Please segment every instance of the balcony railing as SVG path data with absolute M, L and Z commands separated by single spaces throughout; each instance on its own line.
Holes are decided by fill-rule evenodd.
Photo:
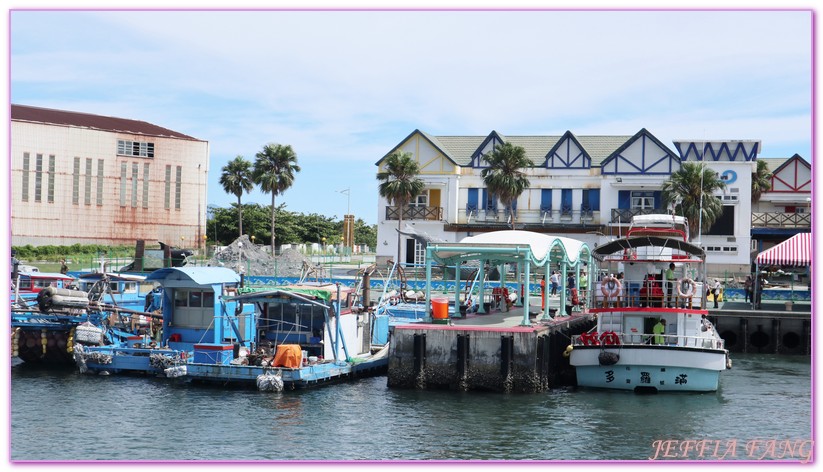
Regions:
M 551 210 L 523 210 L 519 209 L 515 211 L 515 223 L 519 224 L 540 225 L 573 224 L 600 225 L 600 211 L 573 209 L 567 208 L 565 212 L 559 209 Z M 485 211 L 481 209 L 475 210 L 458 210 L 458 216 L 456 224 L 482 225 L 487 224 L 511 224 L 509 213 L 503 209 Z
M 795 213 L 773 212 L 765 212 L 763 213 L 752 213 L 751 226 L 756 227 L 787 228 L 807 228 L 811 227 L 811 213 Z
M 660 214 L 667 214 L 666 210 L 662 208 L 656 209 L 611 209 L 611 223 L 620 223 L 627 224 L 631 223 L 633 217 L 637 215 Z
M 421 206 L 417 206 L 412 205 L 405 207 L 403 213 L 403 220 L 442 220 L 443 214 L 443 207 Z M 395 220 L 399 219 L 399 207 L 395 206 L 386 206 L 386 220 Z

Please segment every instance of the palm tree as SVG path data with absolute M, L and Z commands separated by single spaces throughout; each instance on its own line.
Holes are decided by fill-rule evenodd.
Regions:
M 481 175 L 488 190 L 494 195 L 498 196 L 511 217 L 511 228 L 515 228 L 515 220 L 512 206 L 514 201 L 529 187 L 530 183 L 522 169 L 535 166 L 533 161 L 526 156 L 524 147 L 515 146 L 510 143 L 495 146 L 493 151 L 482 157 L 490 166 L 481 170 Z
M 772 174 L 769 170 L 766 161 L 758 160 L 756 163 L 756 170 L 752 174 L 752 182 L 751 199 L 752 203 L 757 203 L 760 199 L 763 193 L 771 189 L 771 180 Z
M 726 185 L 715 171 L 709 168 L 704 163 L 684 162 L 678 171 L 671 174 L 670 178 L 662 183 L 662 196 L 664 205 L 674 204 L 676 213 L 684 216 L 688 219 L 690 234 L 695 235 L 701 228 L 704 234 L 723 213 L 723 206 L 721 200 L 712 195 L 715 191 L 724 189 Z M 702 207 L 702 226 L 701 223 L 701 205 Z
M 253 188 L 253 184 L 251 172 L 251 163 L 243 158 L 243 156 L 238 155 L 221 169 L 221 174 L 219 182 L 226 193 L 232 194 L 237 197 L 238 217 L 239 235 L 243 236 L 243 219 L 241 199 L 243 193 L 249 193 Z
M 388 156 L 385 160 L 383 166 L 383 171 L 378 172 L 377 179 L 381 182 L 378 187 L 380 196 L 386 198 L 390 204 L 397 206 L 399 211 L 398 226 L 398 242 L 396 263 L 400 264 L 401 244 L 401 233 L 404 208 L 423 191 L 425 184 L 418 176 L 419 172 L 419 165 L 413 158 L 411 153 L 399 151 Z
M 252 178 L 255 183 L 260 185 L 261 189 L 264 193 L 271 193 L 272 197 L 271 212 L 271 250 L 274 255 L 275 233 L 275 213 L 276 209 L 275 198 L 293 185 L 296 172 L 300 172 L 301 168 L 297 163 L 297 157 L 290 145 L 269 144 L 264 147 L 262 151 L 257 153 L 252 174 Z

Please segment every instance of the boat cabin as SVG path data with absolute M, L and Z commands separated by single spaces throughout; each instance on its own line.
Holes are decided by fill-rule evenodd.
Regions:
M 649 214 L 645 215 L 635 215 L 632 219 L 626 238 L 650 235 L 664 237 L 675 237 L 687 242 L 689 239 L 689 232 L 688 221 L 685 217 L 667 214 Z
M 356 313 L 352 312 L 353 289 L 323 282 L 313 283 L 307 282 L 276 288 L 278 289 L 242 294 L 236 298 L 241 302 L 255 304 L 260 317 L 258 324 L 258 343 L 262 346 L 269 344 L 276 346 L 283 344 L 298 345 L 310 356 L 315 356 L 327 359 L 345 359 L 353 355 L 371 352 L 371 324 L 368 320 L 368 313 L 364 312 Z
M 19 294 L 36 294 L 47 287 L 64 288 L 68 288 L 75 278 L 66 274 L 35 271 L 36 272 L 18 272 L 16 284 L 17 290 Z
M 256 331 L 256 321 L 252 307 L 226 298 L 237 295 L 240 279 L 239 275 L 231 269 L 216 267 L 174 267 L 156 270 L 146 277 L 146 282 L 158 282 L 163 288 L 162 292 L 156 292 L 162 300 L 162 344 L 178 350 L 191 351 L 195 345 L 210 345 L 221 346 L 232 345 L 249 346 L 253 342 Z

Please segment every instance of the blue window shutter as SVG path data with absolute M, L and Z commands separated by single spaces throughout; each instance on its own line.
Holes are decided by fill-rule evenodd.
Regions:
M 517 208 L 517 199 L 515 198 L 512 202 L 512 208 L 515 212 Z
M 478 208 L 478 188 L 469 188 L 468 191 L 467 207 L 467 211 L 476 211 Z
M 570 209 L 572 204 L 572 189 L 562 189 L 561 194 L 561 203 L 564 209 Z
M 548 212 L 552 210 L 552 189 L 541 189 L 541 206 L 540 208 L 542 212 Z
M 654 208 L 659 210 L 662 206 L 662 192 L 660 191 L 656 191 L 653 193 L 654 203 Z
M 631 208 L 631 192 L 628 190 L 618 190 L 618 209 L 625 209 L 627 210 Z
M 600 189 L 590 189 L 589 192 L 589 204 L 592 211 L 600 211 Z

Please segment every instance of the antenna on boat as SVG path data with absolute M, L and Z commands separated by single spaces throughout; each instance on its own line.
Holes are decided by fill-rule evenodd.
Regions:
M 703 198 L 703 182 L 705 170 L 705 155 L 706 149 L 705 130 L 704 133 L 703 150 L 700 159 L 700 191 L 699 214 L 698 239 L 698 244 L 702 249 L 702 220 Z

